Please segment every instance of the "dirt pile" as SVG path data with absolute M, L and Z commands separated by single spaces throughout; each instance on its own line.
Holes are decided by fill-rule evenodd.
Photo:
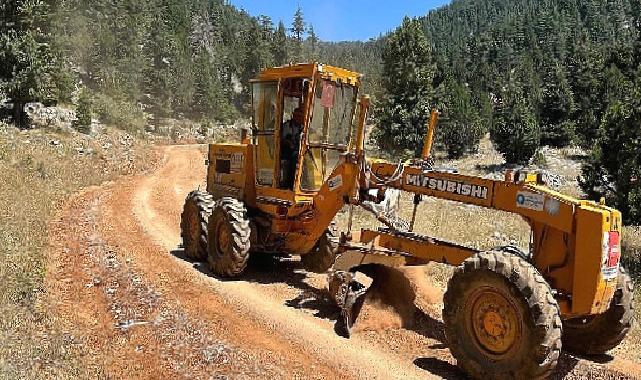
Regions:
M 424 308 L 440 303 L 442 299 L 442 291 L 430 282 L 423 267 L 410 267 L 397 269 L 380 266 L 375 266 L 364 271 L 366 275 L 373 280 L 360 309 L 353 328 L 353 332 L 402 328 L 411 328 L 414 324 L 416 307 Z

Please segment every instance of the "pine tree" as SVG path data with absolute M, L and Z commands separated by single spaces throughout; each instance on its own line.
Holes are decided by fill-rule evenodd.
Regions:
M 243 63 L 241 73 L 241 80 L 243 87 L 243 103 L 248 104 L 251 97 L 249 81 L 262 69 L 274 65 L 274 58 L 271 49 L 271 42 L 269 39 L 269 35 L 265 33 L 264 24 L 253 23 L 246 33 L 246 54 Z
M 224 77 L 224 73 L 220 67 L 221 66 L 215 59 L 205 52 L 202 52 L 196 59 L 195 75 L 197 79 L 195 84 L 194 105 L 197 111 L 210 118 L 225 121 L 229 121 L 234 114 L 234 111 L 232 106 L 230 88 L 225 84 Z
M 422 141 L 429 116 L 434 93 L 432 82 L 436 71 L 428 41 L 422 31 L 420 22 L 406 17 L 400 27 L 389 35 L 383 54 L 383 84 L 386 94 L 377 110 L 380 117 L 379 127 L 375 131 L 375 138 L 381 148 L 386 151 L 400 153 L 410 149 L 416 156 L 422 150 Z
M 29 102 L 40 101 L 47 103 L 54 103 L 57 99 L 57 91 L 53 73 L 56 68 L 55 58 L 50 49 L 50 43 L 47 31 L 49 27 L 46 17 L 49 6 L 42 0 L 18 0 L 0 3 L 0 73 L 0 90 L 8 96 L 14 107 L 13 120 L 19 127 L 26 127 L 28 123 L 24 110 L 24 105 Z
M 306 28 L 302 10 L 300 6 L 298 6 L 293 19 L 292 26 L 290 30 L 292 34 L 292 58 L 297 62 L 303 62 L 303 47 L 304 35 Z
M 574 140 L 575 130 L 575 123 L 572 119 L 575 111 L 574 96 L 572 92 L 564 69 L 557 63 L 549 69 L 550 73 L 544 78 L 544 85 L 541 103 L 539 107 L 540 111 L 541 131 L 541 144 L 556 147 L 566 147 Z
M 444 116 L 438 130 L 439 139 L 445 147 L 449 158 L 460 158 L 465 154 L 476 149 L 479 141 L 485 132 L 480 119 L 477 109 L 473 103 L 470 90 L 464 85 L 449 79 L 445 86 L 447 93 L 447 99 L 445 102 Z
M 319 39 L 315 32 L 313 25 L 310 25 L 308 31 L 308 40 L 307 38 L 308 46 L 308 51 L 306 55 L 310 61 L 318 61 L 318 49 Z
M 491 139 L 495 147 L 503 156 L 508 164 L 527 164 L 535 154 L 539 147 L 541 135 L 539 126 L 534 113 L 528 101 L 525 97 L 518 83 L 512 81 L 501 96 L 501 100 L 497 112 L 494 116 L 494 121 L 491 130 Z
M 599 124 L 606 105 L 603 100 L 605 61 L 602 53 L 584 35 L 575 43 L 567 64 L 569 71 L 570 82 L 575 98 L 575 112 L 571 119 L 575 122 L 575 130 L 578 144 L 589 149 L 595 142 Z
M 273 41 L 272 48 L 275 64 L 280 66 L 286 64 L 289 58 L 287 46 L 287 38 L 286 29 L 284 24 L 282 20 L 281 20 L 278 25 Z
M 623 212 L 625 223 L 630 224 L 641 225 L 641 127 L 641 78 L 641 65 L 636 78 L 636 83 L 633 88 L 628 91 L 625 100 L 616 101 L 608 107 L 598 132 L 597 143 L 593 150 L 589 161 L 583 168 L 581 185 L 588 196 L 596 200 L 603 195 L 609 203 Z

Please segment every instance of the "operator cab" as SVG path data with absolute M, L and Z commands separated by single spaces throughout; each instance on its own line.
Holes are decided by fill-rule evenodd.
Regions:
M 263 70 L 257 79 L 252 81 L 253 129 L 253 143 L 255 147 L 255 174 L 257 189 L 257 196 L 270 197 L 292 202 L 296 196 L 303 197 L 312 195 L 317 192 L 339 162 L 340 155 L 348 150 L 355 118 L 360 75 L 343 69 L 313 63 L 287 66 Z

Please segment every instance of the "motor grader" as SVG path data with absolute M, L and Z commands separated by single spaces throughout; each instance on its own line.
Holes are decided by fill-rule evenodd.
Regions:
M 370 98 L 358 95 L 362 75 L 348 70 L 315 63 L 264 69 L 252 83 L 253 126 L 250 133 L 244 131 L 238 144 L 209 144 L 206 191 L 194 191 L 187 196 L 181 222 L 182 237 L 186 255 L 208 261 L 214 274 L 223 277 L 241 276 L 250 255 L 267 253 L 299 255 L 303 266 L 310 271 L 330 273 L 328 288 L 341 309 L 346 328 L 354 322 L 353 306 L 364 291 L 354 275 L 358 272 L 371 273 L 372 268 L 414 266 L 435 262 L 456 266 L 443 299 L 443 319 L 447 343 L 459 366 L 473 378 L 505 378 L 526 379 L 547 377 L 556 366 L 562 347 L 583 354 L 601 354 L 621 343 L 633 321 L 633 284 L 619 264 L 622 217 L 619 211 L 599 203 L 568 197 L 546 186 L 546 176 L 540 173 L 508 172 L 502 181 L 435 169 L 430 152 L 438 114 L 433 112 L 427 125 L 422 155 L 410 162 L 395 164 L 367 159 L 365 149 L 365 128 Z M 427 196 L 520 215 L 532 227 L 529 251 L 510 246 L 484 251 L 413 232 L 417 207 Z M 400 190 L 414 195 L 413 220 L 406 222 L 380 206 L 387 192 Z M 373 213 L 384 227 L 356 231 L 351 220 L 356 206 Z M 346 206 L 350 217 L 348 228 L 338 235 L 332 219 Z

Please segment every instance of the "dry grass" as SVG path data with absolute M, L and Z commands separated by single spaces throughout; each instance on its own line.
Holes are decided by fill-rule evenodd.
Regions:
M 154 158 L 146 155 L 146 145 L 134 142 L 122 132 L 110 131 L 96 138 L 76 134 L 47 132 L 37 130 L 20 132 L 13 128 L 0 125 L 0 255 L 0 342 L 0 378 L 77 378 L 81 370 L 75 361 L 75 339 L 72 332 L 60 331 L 54 319 L 46 310 L 46 297 L 43 281 L 47 240 L 47 226 L 66 197 L 84 187 L 98 184 L 124 173 L 132 173 L 150 165 Z
M 633 329 L 628 340 L 633 347 L 628 353 L 634 356 L 635 361 L 641 361 L 641 325 L 641 306 L 638 305 L 641 300 L 641 227 L 624 227 L 622 240 L 623 244 L 623 252 L 622 261 L 624 266 L 631 275 L 635 284 L 635 298 L 637 302 L 636 310 L 636 324 Z
M 622 240 L 623 244 L 623 260 L 627 269 L 636 280 L 641 280 L 641 227 L 624 227 Z

